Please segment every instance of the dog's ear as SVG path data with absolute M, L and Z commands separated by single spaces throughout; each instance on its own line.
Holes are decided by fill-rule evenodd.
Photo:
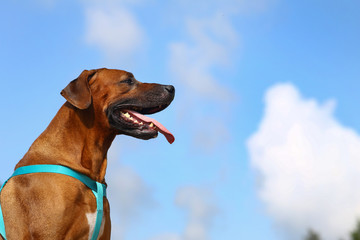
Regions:
M 79 109 L 87 109 L 91 104 L 92 100 L 91 89 L 90 91 L 89 80 L 95 75 L 96 71 L 97 70 L 84 70 L 79 76 L 79 77 L 72 81 L 61 91 L 61 95 L 71 104 Z

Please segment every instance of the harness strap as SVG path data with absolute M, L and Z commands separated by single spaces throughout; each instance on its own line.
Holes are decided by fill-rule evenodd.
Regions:
M 94 195 L 96 196 L 97 206 L 97 212 L 95 225 L 93 234 L 91 240 L 95 240 L 97 239 L 100 232 L 101 225 L 103 216 L 103 193 L 105 189 L 102 183 L 96 182 L 97 186 L 97 192 L 93 191 Z
M 106 197 L 106 185 L 99 182 L 93 180 L 87 176 L 83 174 L 77 172 L 67 167 L 59 165 L 47 165 L 31 165 L 18 168 L 9 179 L 4 182 L 0 189 L 0 194 L 2 189 L 10 178 L 20 175 L 34 173 L 56 173 L 65 175 L 70 176 L 77 179 L 87 186 L 87 187 L 91 189 L 95 197 L 96 197 L 97 209 L 96 221 L 94 231 L 91 240 L 96 240 L 99 234 L 102 220 L 103 216 L 103 197 Z M 0 205 L 0 233 L 5 240 L 7 240 L 6 237 L 5 225 L 1 208 L 1 203 Z

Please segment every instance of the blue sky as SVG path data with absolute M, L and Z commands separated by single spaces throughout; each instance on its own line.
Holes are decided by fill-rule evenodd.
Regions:
M 170 146 L 162 135 L 151 141 L 142 141 L 125 136 L 117 136 L 110 151 L 107 177 L 113 224 L 113 239 L 136 240 L 225 240 L 240 239 L 263 240 L 300 239 L 310 226 L 330 240 L 344 237 L 360 215 L 360 196 L 349 187 L 357 184 L 360 158 L 360 115 L 356 106 L 360 101 L 358 90 L 360 86 L 360 21 L 358 1 L 283 1 L 279 0 L 171 1 L 142 0 L 70 1 L 45 0 L 27 1 L 3 2 L 0 11 L 0 63 L 2 92 L 0 96 L 1 118 L 0 122 L 1 182 L 11 175 L 12 169 L 38 135 L 44 130 L 64 101 L 59 92 L 83 70 L 104 67 L 122 69 L 132 72 L 139 81 L 172 84 L 176 87 L 176 96 L 172 106 L 154 116 L 175 134 L 176 142 Z

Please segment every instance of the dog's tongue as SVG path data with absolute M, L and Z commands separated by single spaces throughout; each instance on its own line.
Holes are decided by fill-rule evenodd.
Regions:
M 134 111 L 128 110 L 127 110 L 130 114 L 135 116 L 135 117 L 140 119 L 144 122 L 149 123 L 153 122 L 152 123 L 158 128 L 159 132 L 160 132 L 166 137 L 167 141 L 171 144 L 173 143 L 175 139 L 172 133 L 168 130 L 160 123 L 156 120 L 146 116 Z

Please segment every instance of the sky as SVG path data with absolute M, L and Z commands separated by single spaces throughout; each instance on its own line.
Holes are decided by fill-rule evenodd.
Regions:
M 109 162 L 106 177 L 112 222 L 112 239 L 121 240 L 301 240 L 310 228 L 315 230 L 326 240 L 346 239 L 360 217 L 360 192 L 356 190 L 360 179 L 360 114 L 357 106 L 360 101 L 360 27 L 360 1 L 306 0 L 302 1 L 282 0 L 225 0 L 221 1 L 95 0 L 15 0 L 3 2 L 0 9 L 0 65 L 2 90 L 0 96 L 0 151 L 1 155 L 0 182 L 10 177 L 16 163 L 21 159 L 32 143 L 46 127 L 66 100 L 58 93 L 83 70 L 105 67 L 131 71 L 139 81 L 174 85 L 176 89 L 175 100 L 167 109 L 153 116 L 174 134 L 175 141 L 171 146 L 161 134 L 155 139 L 145 141 L 122 135 L 116 137 L 108 153 Z

